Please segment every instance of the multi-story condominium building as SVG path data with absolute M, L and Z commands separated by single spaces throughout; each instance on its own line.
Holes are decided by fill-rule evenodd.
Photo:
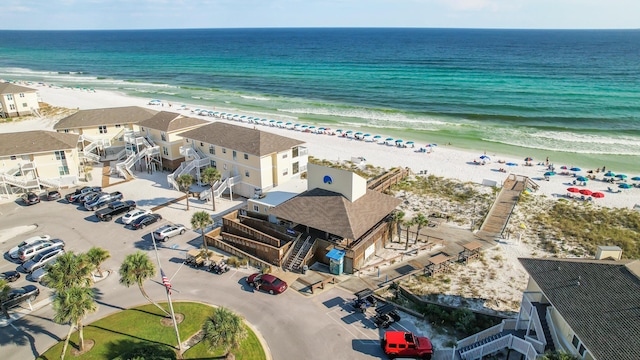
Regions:
M 0 192 L 7 194 L 17 193 L 32 190 L 38 190 L 42 187 L 58 188 L 75 184 L 78 180 L 80 169 L 79 155 L 77 147 L 78 135 L 74 134 L 57 133 L 52 131 L 37 130 L 31 131 L 0 134 Z
M 37 90 L 31 88 L 4 82 L 0 84 L 0 117 L 8 118 L 29 115 L 37 113 L 39 106 Z

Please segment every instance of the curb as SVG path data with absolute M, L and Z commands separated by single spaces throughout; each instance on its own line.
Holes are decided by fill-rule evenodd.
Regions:
M 5 327 L 11 325 L 14 321 L 18 320 L 34 311 L 36 311 L 50 304 L 53 300 L 53 295 L 47 298 L 30 305 L 32 309 L 22 308 L 20 310 L 10 314 L 9 320 L 4 317 L 0 318 L 0 328 Z

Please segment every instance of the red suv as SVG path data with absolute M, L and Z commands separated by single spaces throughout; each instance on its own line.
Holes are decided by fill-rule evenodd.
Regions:
M 261 274 L 258 273 L 250 275 L 247 279 L 247 283 L 251 286 L 257 289 L 266 291 L 272 294 L 278 294 L 284 292 L 287 288 L 287 283 L 273 275 L 269 274 Z
M 433 349 L 430 340 L 426 337 L 419 337 L 410 332 L 394 331 L 387 331 L 381 341 L 381 345 L 385 353 L 389 358 L 394 359 L 397 357 L 418 357 L 422 359 L 430 360 L 433 353 Z

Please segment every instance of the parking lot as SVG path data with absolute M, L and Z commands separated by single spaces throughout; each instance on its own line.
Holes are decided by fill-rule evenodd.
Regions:
M 298 358 L 313 359 L 325 359 L 328 353 L 337 359 L 373 359 L 384 357 L 378 343 L 382 332 L 362 314 L 355 313 L 348 303 L 354 295 L 337 287 L 323 291 L 311 298 L 290 289 L 282 294 L 274 296 L 263 292 L 257 292 L 246 284 L 245 278 L 257 269 L 234 269 L 220 276 L 200 269 L 193 269 L 183 264 L 187 251 L 202 246 L 200 233 L 190 230 L 159 245 L 159 256 L 163 269 L 172 281 L 174 301 L 189 300 L 225 306 L 243 315 L 264 338 L 274 359 Z M 112 256 L 102 266 L 112 273 L 105 279 L 96 283 L 99 311 L 87 317 L 87 323 L 121 309 L 146 303 L 136 287 L 126 288 L 119 284 L 117 270 L 125 256 L 136 251 L 153 251 L 151 232 L 172 220 L 170 215 L 143 230 L 132 230 L 124 226 L 119 218 L 111 222 L 99 222 L 93 213 L 77 205 L 61 200 L 25 206 L 18 202 L 0 204 L 0 250 L 4 253 L 22 240 L 35 235 L 47 234 L 65 241 L 66 251 L 85 252 L 95 245 L 108 250 Z M 46 300 L 51 292 L 39 284 L 42 292 L 33 305 L 42 307 L 30 312 L 27 304 L 21 309 L 12 310 L 21 312 L 25 315 L 0 332 L 0 342 L 4 354 L 12 354 L 6 359 L 21 359 L 34 357 L 65 336 L 68 328 L 51 322 L 53 312 Z M 161 302 L 167 298 L 158 273 L 155 279 L 147 281 L 145 288 L 151 297 Z M 16 270 L 20 264 L 6 258 L 0 262 L 0 271 Z M 404 319 L 391 328 L 415 330 L 413 322 Z M 176 207 L 167 211 L 186 213 L 180 221 L 189 227 L 187 212 Z M 24 275 L 11 286 L 16 287 L 31 283 Z M 125 199 L 132 199 L 127 188 L 121 190 Z M 15 234 L 26 229 L 30 231 Z M 201 205 L 209 207 L 210 203 Z

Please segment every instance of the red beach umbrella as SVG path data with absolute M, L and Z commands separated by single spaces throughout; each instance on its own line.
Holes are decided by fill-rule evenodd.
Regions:
M 584 195 L 591 195 L 594 193 L 590 190 L 586 189 L 581 189 L 583 190 L 579 190 L 580 193 Z
M 590 195 L 594 198 L 604 198 L 604 193 L 600 192 L 594 192 Z
M 566 190 L 569 192 L 575 193 L 580 192 L 580 189 L 579 189 L 575 187 L 571 187 Z

